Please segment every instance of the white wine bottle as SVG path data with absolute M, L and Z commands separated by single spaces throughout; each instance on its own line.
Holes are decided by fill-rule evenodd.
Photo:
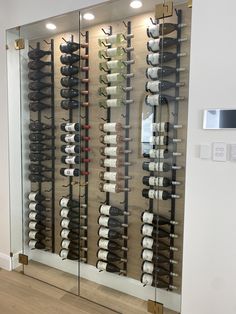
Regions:
M 160 36 L 167 35 L 177 30 L 186 26 L 186 24 L 178 24 L 168 23 L 164 23 L 162 24 L 158 24 L 149 26 L 147 29 L 147 33 L 148 37 L 157 38 Z
M 99 38 L 98 40 L 99 46 L 104 46 L 102 45 L 109 46 L 114 44 L 116 45 L 124 43 L 126 40 L 125 36 L 123 34 L 119 33 L 119 34 L 110 35 L 103 38 Z
M 101 124 L 99 125 L 99 129 L 104 132 L 118 132 L 122 131 L 123 127 L 121 123 L 117 122 L 115 123 L 107 123 Z
M 113 57 L 118 58 L 122 57 L 126 54 L 126 50 L 124 48 L 120 47 L 117 47 L 113 48 L 109 48 L 104 50 L 100 50 L 98 53 L 99 58 L 106 58 L 104 59 L 115 58 Z
M 100 138 L 100 142 L 104 144 L 111 144 L 115 145 L 120 144 L 123 142 L 131 141 L 131 138 L 124 138 L 123 136 L 119 135 L 101 135 Z
M 101 192 L 116 193 L 124 192 L 125 191 L 129 191 L 129 189 L 124 188 L 118 184 L 116 183 L 100 183 L 99 188 Z
M 108 86 L 110 87 L 100 87 L 98 91 L 100 96 L 101 95 L 102 95 L 106 97 L 109 96 L 114 96 L 122 98 L 125 92 L 133 90 L 132 89 L 132 87 L 113 86 Z
M 127 153 L 131 153 L 131 151 L 129 150 L 125 150 L 121 147 L 117 147 L 118 146 L 114 147 L 101 147 L 100 149 L 100 153 L 105 156 L 115 157 L 120 156 Z
M 106 72 L 113 70 L 119 72 L 119 73 L 124 71 L 125 70 L 127 66 L 126 63 L 120 60 L 111 60 L 113 61 L 102 62 L 99 64 L 99 68 L 102 72 L 102 70 Z
M 100 83 L 108 84 L 111 83 L 123 83 L 125 81 L 126 77 L 120 73 L 114 73 L 110 74 L 100 75 L 99 78 Z
M 126 104 L 134 102 L 131 100 L 120 99 L 122 98 L 118 99 L 112 99 L 100 100 L 99 102 L 99 106 L 105 108 L 113 108 L 125 106 Z

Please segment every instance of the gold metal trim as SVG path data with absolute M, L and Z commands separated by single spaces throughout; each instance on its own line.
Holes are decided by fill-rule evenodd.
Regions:
M 15 40 L 15 48 L 16 50 L 20 50 L 25 48 L 25 40 L 22 38 L 18 38 L 20 39 Z
M 188 7 L 191 8 L 192 8 L 192 0 L 188 0 Z
M 155 17 L 156 19 L 160 19 L 170 17 L 173 15 L 173 1 L 166 1 L 164 4 L 160 4 L 156 5 L 155 10 Z
M 151 300 L 148 300 L 148 305 L 147 303 L 148 307 L 147 305 L 148 309 L 148 312 L 154 314 L 162 314 L 164 313 L 164 309 L 163 304 L 155 302 Z
M 28 256 L 23 254 L 19 254 L 18 259 L 19 263 L 24 265 L 28 265 Z

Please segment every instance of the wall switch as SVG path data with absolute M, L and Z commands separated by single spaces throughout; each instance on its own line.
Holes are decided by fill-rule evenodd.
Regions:
M 231 144 L 230 147 L 230 160 L 232 161 L 236 161 L 236 144 Z
M 200 158 L 203 159 L 210 159 L 211 157 L 211 149 L 210 145 L 200 145 Z
M 222 162 L 226 162 L 227 160 L 227 144 L 225 143 L 213 143 L 213 160 L 215 161 Z

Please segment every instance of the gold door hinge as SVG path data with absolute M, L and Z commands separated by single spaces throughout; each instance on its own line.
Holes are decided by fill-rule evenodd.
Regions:
M 25 40 L 22 38 L 18 38 L 20 39 L 15 40 L 15 48 L 16 50 L 20 50 L 25 48 Z
M 155 17 L 156 19 L 160 19 L 170 17 L 173 15 L 173 1 L 168 1 L 163 4 L 160 4 L 156 5 L 155 12 Z
M 164 311 L 163 304 L 155 302 L 151 300 L 148 300 L 148 312 L 154 314 L 163 314 L 163 309 Z
M 188 0 L 188 7 L 191 8 L 192 8 L 192 0 Z
M 18 262 L 21 264 L 26 265 L 28 265 L 28 256 L 23 254 L 19 254 L 18 258 Z

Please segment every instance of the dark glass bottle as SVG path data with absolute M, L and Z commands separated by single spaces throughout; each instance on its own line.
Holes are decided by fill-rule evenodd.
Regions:
M 116 254 L 108 251 L 107 250 L 99 249 L 97 252 L 97 258 L 100 260 L 106 261 L 110 263 L 119 262 L 127 262 L 127 260 L 122 258 Z
M 37 49 L 33 49 L 28 52 L 28 57 L 32 60 L 37 60 L 43 58 L 44 56 L 51 55 L 51 51 L 47 51 L 36 48 Z
M 120 251 L 118 250 L 128 251 L 128 249 L 115 242 L 104 238 L 100 238 L 97 243 L 97 245 L 99 248 L 111 251 Z
M 35 240 L 30 240 L 28 243 L 30 249 L 44 249 L 46 248 L 45 244 L 42 243 Z
M 97 260 L 96 267 L 97 269 L 113 273 L 124 273 L 126 272 L 122 270 L 115 265 L 104 261 L 99 260 L 98 262 Z
M 28 95 L 29 100 L 34 101 L 39 101 L 46 98 L 50 98 L 51 97 L 51 93 L 47 93 L 47 94 L 39 92 L 30 92 Z
M 61 124 L 61 130 L 68 132 L 80 131 L 80 123 L 65 123 Z
M 80 56 L 76 54 L 65 54 L 61 55 L 60 59 L 61 63 L 67 65 L 71 65 L 78 62 L 80 60 Z
M 128 227 L 128 225 L 120 222 L 120 221 L 117 220 L 113 218 L 103 215 L 101 215 L 98 219 L 98 224 L 105 227 L 114 228 Z
M 79 91 L 76 89 L 61 89 L 60 93 L 61 97 L 68 99 L 69 97 L 69 99 L 77 97 L 79 95 Z
M 69 199 L 69 198 L 64 197 L 62 198 L 61 198 L 59 203 L 61 207 L 74 208 L 80 207 L 80 205 L 79 201 Z
M 37 131 L 41 131 L 51 129 L 52 127 L 53 126 L 49 125 L 39 122 L 33 122 L 29 124 L 29 127 L 30 131 L 36 132 Z
M 52 86 L 52 84 L 48 83 L 46 83 L 38 81 L 33 81 L 35 82 L 30 82 L 28 86 L 29 89 L 33 91 L 39 91 L 43 89 L 48 88 Z
M 56 147 L 52 147 L 47 145 L 43 143 L 30 143 L 29 147 L 31 151 L 51 151 Z
M 62 145 L 61 148 L 61 152 L 68 154 L 76 154 L 80 153 L 80 146 L 78 145 Z M 64 164 L 64 161 L 63 162 Z
M 31 70 L 39 70 L 46 66 L 51 66 L 52 63 L 50 62 L 45 62 L 40 60 L 36 60 L 34 61 L 30 61 L 28 64 L 28 68 Z
M 117 216 L 122 216 L 128 213 L 123 210 L 119 208 L 109 205 L 106 205 L 104 204 L 100 206 L 99 209 L 100 214 L 104 215 Z
M 43 195 L 38 192 L 40 191 L 33 192 L 33 191 L 29 193 L 28 198 L 30 201 L 39 202 L 45 201 L 46 199 L 47 198 Z
M 30 141 L 34 142 L 38 142 L 50 140 L 54 137 L 41 133 L 31 133 L 29 136 Z
M 75 100 L 67 99 L 66 100 L 62 100 L 61 103 L 61 107 L 66 110 L 74 109 L 78 109 L 79 107 L 79 101 Z
M 69 65 L 67 66 L 62 66 L 61 69 L 61 74 L 65 76 L 72 76 L 78 74 L 79 70 L 79 67 L 77 66 L 73 66 Z
M 111 240 L 120 239 L 128 239 L 128 237 L 114 230 L 112 230 L 108 228 L 104 227 L 100 227 L 98 231 L 98 235 L 103 238 L 108 239 L 113 239 Z
M 79 82 L 79 79 L 75 77 L 71 76 L 65 76 L 67 77 L 62 77 L 61 80 L 61 85 L 64 87 L 71 87 L 78 86 Z
M 47 154 L 37 153 L 30 153 L 29 156 L 30 161 L 35 162 L 45 161 L 48 160 L 52 160 L 52 156 L 46 155 Z
M 41 111 L 46 109 L 51 108 L 51 106 L 47 104 L 39 102 L 31 102 L 29 105 L 30 112 L 31 111 L 36 112 Z
M 65 164 L 80 164 L 80 157 L 76 156 L 62 156 L 61 158 L 61 162 Z
M 50 72 L 34 71 L 30 71 L 28 75 L 29 80 L 36 81 L 40 80 L 46 77 L 51 77 L 52 75 L 52 73 Z
M 31 164 L 29 166 L 29 170 L 33 173 L 40 174 L 44 172 L 51 172 L 52 170 L 52 168 L 49 168 L 43 165 Z
M 40 174 L 30 174 L 29 176 L 29 180 L 32 182 L 48 182 L 52 181 L 52 179 L 47 177 Z
M 70 54 L 76 51 L 80 48 L 80 44 L 75 42 L 71 42 L 67 41 L 69 42 L 63 43 L 60 45 L 60 50 L 62 53 L 66 53 Z
M 181 100 L 185 98 L 181 97 L 177 97 L 166 95 L 161 95 L 158 94 L 154 95 L 147 95 L 145 99 L 145 101 L 146 105 L 155 106 L 163 105 L 167 105 L 172 102 L 180 101 Z

